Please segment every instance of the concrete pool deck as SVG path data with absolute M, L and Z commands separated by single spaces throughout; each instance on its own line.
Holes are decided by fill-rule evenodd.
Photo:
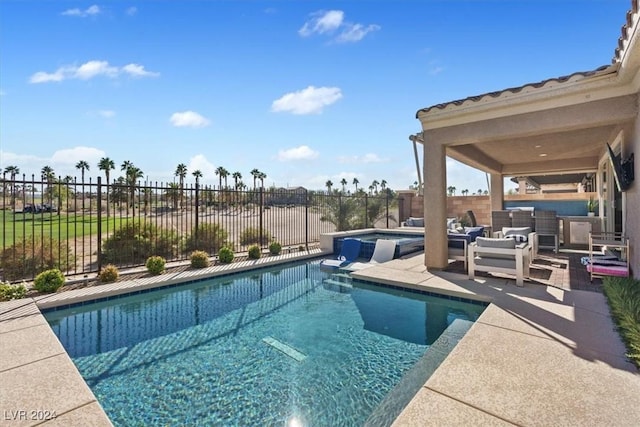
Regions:
M 640 417 L 640 374 L 625 357 L 625 349 L 609 316 L 606 301 L 601 293 L 565 289 L 526 282 L 523 288 L 516 287 L 514 279 L 478 278 L 474 282 L 459 274 L 446 272 L 426 272 L 422 255 L 397 260 L 353 273 L 359 278 L 492 302 L 478 320 L 396 420 L 393 426 L 458 425 L 577 425 L 636 426 Z M 4 363 L 0 369 L 0 425 L 23 426 L 39 424 L 73 426 L 109 426 L 110 421 L 42 315 L 39 308 L 58 306 L 177 282 L 299 259 L 298 253 L 178 273 L 65 292 L 39 297 L 0 303 L 0 355 Z M 327 253 L 315 249 L 303 257 L 316 257 Z

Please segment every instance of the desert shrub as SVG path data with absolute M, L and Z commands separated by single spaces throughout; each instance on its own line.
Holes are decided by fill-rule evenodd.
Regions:
M 119 271 L 117 267 L 112 264 L 108 264 L 102 268 L 98 275 L 99 280 L 104 283 L 109 283 L 116 282 L 119 277 Z
M 298 251 L 301 252 L 305 251 L 305 247 L 301 245 L 298 247 Z
M 49 269 L 57 268 L 62 271 L 67 271 L 75 267 L 76 259 L 67 243 L 62 243 L 47 236 L 31 236 L 17 242 L 12 246 L 8 247 L 0 252 L 0 264 L 2 268 L 4 279 L 11 281 L 33 277 L 39 273 Z
M 611 314 L 620 335 L 628 350 L 627 357 L 633 361 L 637 367 L 640 367 L 640 280 L 632 278 L 610 277 L 603 278 L 603 291 L 607 299 Z
M 208 252 L 197 250 L 192 252 L 190 258 L 191 262 L 191 266 L 195 268 L 205 268 L 210 266 L 210 262 Z
M 27 289 L 24 283 L 16 284 L 12 284 L 0 282 L 0 301 L 6 301 L 23 298 L 27 294 Z
M 38 274 L 34 280 L 34 287 L 37 291 L 46 293 L 50 293 L 55 292 L 64 285 L 65 279 L 62 273 L 59 269 L 50 269 L 42 272 Z
M 253 245 L 249 247 L 248 252 L 248 258 L 251 259 L 259 259 L 261 256 L 261 250 L 259 246 L 257 245 Z
M 174 231 L 163 229 L 152 223 L 136 221 L 131 221 L 123 225 L 104 241 L 102 248 L 104 262 L 117 265 L 122 264 L 140 264 L 153 255 L 171 259 L 178 253 L 180 238 Z
M 244 245 L 255 244 L 260 244 L 260 229 L 253 227 L 248 227 L 240 233 L 239 240 L 240 238 L 240 244 Z M 264 242 L 271 240 L 271 235 L 268 230 L 263 229 L 262 233 L 262 237 Z
M 185 248 L 187 252 L 199 250 L 207 252 L 209 254 L 214 254 L 227 243 L 228 234 L 227 231 L 218 224 L 210 223 L 199 224 L 198 228 L 194 227 L 191 233 L 187 238 L 185 244 Z
M 164 258 L 160 256 L 151 256 L 146 261 L 145 265 L 149 273 L 157 275 L 163 273 L 165 269 L 166 262 Z
M 269 245 L 269 252 L 273 255 L 279 255 L 282 249 L 282 247 L 280 243 L 275 241 Z
M 229 247 L 224 246 L 220 249 L 218 253 L 218 257 L 220 262 L 223 263 L 231 263 L 233 260 L 235 256 L 233 250 Z

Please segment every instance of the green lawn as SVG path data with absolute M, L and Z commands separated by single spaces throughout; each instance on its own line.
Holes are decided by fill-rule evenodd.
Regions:
M 88 237 L 97 233 L 98 227 L 98 220 L 97 215 L 89 215 L 78 213 L 51 213 L 25 214 L 6 211 L 0 211 L 0 245 L 11 246 L 13 242 L 22 240 L 25 236 L 38 235 L 49 236 L 57 240 L 65 240 L 77 237 Z M 106 216 L 102 218 L 102 229 L 104 234 L 107 230 L 112 230 L 119 227 L 127 219 L 111 218 L 107 223 Z

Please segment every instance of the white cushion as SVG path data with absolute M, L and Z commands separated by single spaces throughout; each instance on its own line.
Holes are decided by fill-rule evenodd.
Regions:
M 531 227 L 502 227 L 502 233 L 505 238 L 511 238 L 518 242 L 527 242 L 528 234 L 531 233 Z

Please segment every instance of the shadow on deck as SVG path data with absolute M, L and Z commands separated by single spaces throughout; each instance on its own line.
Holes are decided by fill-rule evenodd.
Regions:
M 552 251 L 540 251 L 530 267 L 530 279 L 525 281 L 530 283 L 556 287 L 561 289 L 582 290 L 597 292 L 602 292 L 602 280 L 598 278 L 594 278 L 592 283 L 590 280 L 590 275 L 586 268 L 581 262 L 581 258 L 588 255 L 587 251 L 571 250 L 565 250 L 561 249 L 557 254 Z M 449 264 L 448 271 L 465 274 L 464 266 L 462 261 L 456 261 Z M 476 275 L 481 276 L 496 276 L 508 278 L 513 277 L 508 275 L 477 272 Z

